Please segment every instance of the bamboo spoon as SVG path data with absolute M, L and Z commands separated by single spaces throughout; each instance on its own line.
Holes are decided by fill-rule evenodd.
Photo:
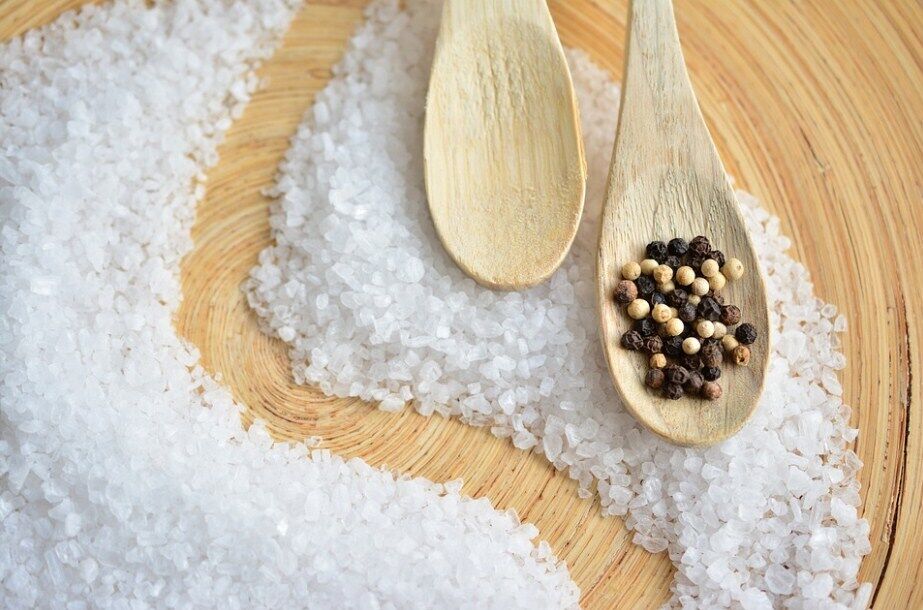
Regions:
M 769 356 L 768 315 L 764 283 L 736 198 L 703 119 L 685 69 L 670 0 L 632 0 L 624 82 L 617 135 L 599 241 L 597 268 L 598 299 L 603 347 L 614 383 L 627 409 L 646 427 L 665 439 L 681 445 L 696 446 L 717 443 L 738 431 L 754 411 L 762 390 Z M 742 309 L 744 319 L 757 327 L 760 338 L 751 346 L 752 360 L 748 367 L 734 365 L 726 353 L 721 380 L 723 396 L 714 402 L 691 396 L 671 402 L 645 387 L 646 358 L 620 347 L 619 339 L 631 322 L 612 297 L 622 263 L 641 259 L 646 242 L 678 236 L 688 239 L 704 234 L 729 257 L 738 257 L 747 269 L 742 279 L 729 283 L 721 293 Z
M 424 138 L 425 177 L 430 210 L 438 235 L 451 258 L 472 278 L 490 288 L 521 289 L 545 281 L 560 265 L 574 238 L 583 208 L 586 170 L 576 100 L 563 51 L 545 0 L 448 0 L 444 6 L 429 87 Z

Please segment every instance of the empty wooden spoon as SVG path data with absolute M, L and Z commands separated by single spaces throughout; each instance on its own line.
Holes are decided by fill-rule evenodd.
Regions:
M 426 188 L 435 229 L 452 259 L 476 281 L 491 288 L 522 289 L 547 279 L 563 260 L 575 236 L 583 208 L 586 171 L 576 101 L 565 57 L 545 0 L 448 0 L 444 5 L 441 27 L 436 47 L 427 100 L 424 146 Z
M 627 409 L 650 430 L 673 443 L 690 446 L 706 445 L 722 441 L 740 429 L 754 411 L 762 390 L 770 351 L 768 313 L 764 283 L 739 206 L 703 119 L 686 72 L 670 0 L 632 0 L 630 12 L 625 74 L 617 135 L 599 241 L 597 269 L 598 298 L 603 346 L 614 383 Z M 743 320 L 754 324 L 760 336 L 751 347 L 752 359 L 748 367 L 734 365 L 726 353 L 720 381 L 724 395 L 711 402 L 695 396 L 669 401 L 645 386 L 644 377 L 648 368 L 647 357 L 620 347 L 620 336 L 631 327 L 631 320 L 612 299 L 622 263 L 641 260 L 647 242 L 682 237 L 688 240 L 697 235 L 707 236 L 726 256 L 739 258 L 747 269 L 743 278 L 729 283 L 720 293 L 743 311 Z

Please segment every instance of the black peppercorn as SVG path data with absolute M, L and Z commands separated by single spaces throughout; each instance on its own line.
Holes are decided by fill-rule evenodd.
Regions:
M 747 345 L 753 344 L 757 337 L 757 332 L 755 327 L 749 323 L 743 323 L 735 330 L 735 337 L 740 344 Z
M 687 324 L 693 322 L 697 316 L 697 307 L 687 302 L 678 308 L 678 316 L 680 320 Z
M 655 321 L 649 317 L 635 321 L 633 328 L 643 337 L 649 337 L 657 334 L 658 327 Z
M 719 367 L 723 361 L 723 350 L 716 340 L 715 342 L 703 344 L 703 346 L 700 351 L 701 359 L 702 364 L 708 367 Z
M 634 282 L 630 280 L 620 280 L 616 286 L 614 293 L 614 300 L 618 303 L 625 305 L 638 298 L 638 291 Z
M 654 368 L 648 370 L 645 377 L 645 384 L 649 387 L 655 389 L 661 388 L 664 383 L 665 377 L 663 370 Z
M 677 365 L 669 365 L 664 370 L 666 377 L 668 383 L 675 384 L 683 384 L 688 378 L 688 371 L 684 367 Z
M 696 371 L 701 368 L 703 363 L 700 356 L 697 352 L 696 354 L 684 354 L 682 360 L 682 365 L 689 371 Z
M 635 280 L 636 287 L 641 298 L 648 298 L 655 292 L 656 286 L 655 282 L 650 276 L 642 275 Z
M 662 338 L 656 335 L 643 338 L 643 350 L 649 354 L 661 353 L 663 346 L 663 342 Z
M 664 264 L 665 264 L 675 271 L 677 269 L 682 265 L 682 261 L 678 256 L 670 255 L 665 259 Z
M 696 255 L 703 257 L 707 257 L 711 251 L 711 245 L 707 237 L 699 235 L 693 238 L 689 243 L 689 250 Z
M 664 392 L 665 397 L 671 400 L 677 400 L 683 397 L 684 393 L 682 385 L 678 384 L 670 383 L 665 387 Z
M 721 377 L 721 368 L 716 366 L 710 367 L 704 367 L 701 372 L 703 376 L 706 381 L 715 381 Z
M 667 246 L 663 241 L 652 241 L 647 245 L 646 250 L 647 257 L 655 260 L 659 263 L 663 263 L 668 255 Z
M 673 238 L 668 245 L 668 250 L 669 254 L 679 257 L 685 256 L 689 248 L 689 245 L 687 241 L 681 238 Z
M 652 307 L 658 304 L 666 304 L 668 301 L 667 296 L 660 292 L 655 292 L 650 296 L 649 301 Z
M 726 262 L 726 258 L 722 251 L 718 250 L 712 250 L 709 256 L 715 260 L 718 264 L 720 268 L 724 266 Z
M 683 337 L 671 337 L 664 340 L 662 350 L 665 355 L 672 357 L 678 357 L 683 353 L 682 346 Z
M 723 295 L 713 292 L 715 291 L 710 291 L 708 296 L 712 296 L 719 304 L 719 305 L 724 306 L 726 303 L 725 297 Z
M 685 264 L 695 270 L 700 270 L 702 264 L 706 259 L 705 255 L 700 255 L 690 250 L 687 254 L 685 258 Z
M 667 297 L 667 302 L 670 306 L 678 308 L 685 304 L 688 299 L 688 294 L 686 290 L 679 288 L 675 288 Z
M 641 349 L 643 345 L 643 340 L 639 332 L 633 330 L 629 330 L 624 333 L 621 338 L 621 344 L 623 348 L 633 351 L 637 351 Z
M 719 319 L 721 315 L 721 307 L 713 297 L 706 296 L 701 299 L 698 308 L 698 316 L 706 320 L 715 321 Z
M 736 305 L 723 305 L 721 309 L 720 321 L 727 326 L 733 326 L 740 322 L 741 316 L 741 311 Z
M 685 390 L 691 394 L 697 394 L 700 390 L 704 381 L 703 375 L 698 371 L 690 371 L 686 383 L 684 384 Z

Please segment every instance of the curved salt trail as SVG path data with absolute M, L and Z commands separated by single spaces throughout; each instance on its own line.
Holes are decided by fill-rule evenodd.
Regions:
M 129 0 L 62 16 L 55 24 L 0 46 L 0 147 L 0 462 L 0 606 L 12 609 L 63 607 L 382 608 L 456 607 L 468 603 L 484 608 L 568 607 L 576 604 L 577 590 L 546 545 L 532 546 L 537 529 L 458 493 L 458 486 L 404 478 L 300 445 L 274 444 L 261 424 L 242 430 L 238 404 L 197 366 L 198 354 L 176 336 L 170 320 L 180 298 L 178 263 L 191 246 L 189 231 L 203 169 L 216 161 L 216 145 L 257 84 L 250 68 L 268 55 L 293 15 L 295 0 L 173 0 L 148 9 L 142 0 Z
M 570 53 L 574 83 L 580 100 L 589 170 L 586 219 L 570 256 L 549 282 L 523 293 L 496 293 L 478 287 L 450 263 L 433 231 L 425 202 L 420 139 L 429 62 L 441 5 L 438 0 L 407 0 L 402 13 L 394 0 L 375 1 L 337 71 L 293 141 L 282 170 L 272 217 L 276 245 L 266 249 L 252 272 L 247 296 L 268 330 L 289 342 L 294 377 L 332 394 L 380 401 L 383 409 L 399 409 L 411 398 L 419 412 L 454 415 L 474 425 L 486 425 L 521 448 L 538 451 L 581 483 L 581 496 L 592 497 L 594 489 L 608 514 L 625 515 L 638 543 L 653 552 L 668 551 L 677 568 L 673 605 L 745 608 L 865 605 L 872 589 L 856 582 L 860 557 L 869 552 L 868 524 L 857 517 L 859 460 L 847 446 L 854 438 L 835 372 L 845 365 L 836 333 L 845 329 L 844 319 L 815 298 L 805 269 L 784 253 L 790 244 L 752 195 L 739 195 L 768 279 L 775 350 L 763 400 L 751 423 L 735 438 L 707 450 L 682 449 L 663 443 L 645 431 L 615 401 L 597 338 L 594 276 L 596 227 L 614 137 L 619 88 L 581 53 Z

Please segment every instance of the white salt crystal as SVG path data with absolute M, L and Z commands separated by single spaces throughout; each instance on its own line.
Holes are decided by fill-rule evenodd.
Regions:
M 856 508 L 845 503 L 839 498 L 835 497 L 831 499 L 831 515 L 835 519 L 842 525 L 850 525 L 857 520 L 857 512 Z
M 805 597 L 816 599 L 824 599 L 828 598 L 832 591 L 834 583 L 831 575 L 826 573 L 822 573 L 815 576 L 808 584 L 804 586 L 802 591 Z
M 292 341 L 296 336 L 296 332 L 293 328 L 286 326 L 279 328 L 278 334 L 280 338 L 284 341 Z
M 742 610 L 773 610 L 773 605 L 771 599 L 767 594 L 753 587 L 743 591 L 739 599 Z
M 79 514 L 72 513 L 67 515 L 64 522 L 64 532 L 65 536 L 72 537 L 76 536 L 80 531 L 82 519 Z
M 99 572 L 99 565 L 93 558 L 88 557 L 80 562 L 80 575 L 87 584 L 91 584 L 96 578 Z
M 398 395 L 392 395 L 394 394 L 388 396 L 379 403 L 379 408 L 385 411 L 394 412 L 402 409 L 406 402 Z
M 772 564 L 767 567 L 765 574 L 766 585 L 771 593 L 786 595 L 791 593 L 795 584 L 795 575 L 789 570 L 777 564 Z
M 563 445 L 561 437 L 556 435 L 545 435 L 542 440 L 543 449 L 545 454 L 548 459 L 553 461 L 560 453 L 563 447 Z
M 33 277 L 30 281 L 30 287 L 31 291 L 38 295 L 42 295 L 45 296 L 53 294 L 57 286 L 57 280 L 52 277 Z

